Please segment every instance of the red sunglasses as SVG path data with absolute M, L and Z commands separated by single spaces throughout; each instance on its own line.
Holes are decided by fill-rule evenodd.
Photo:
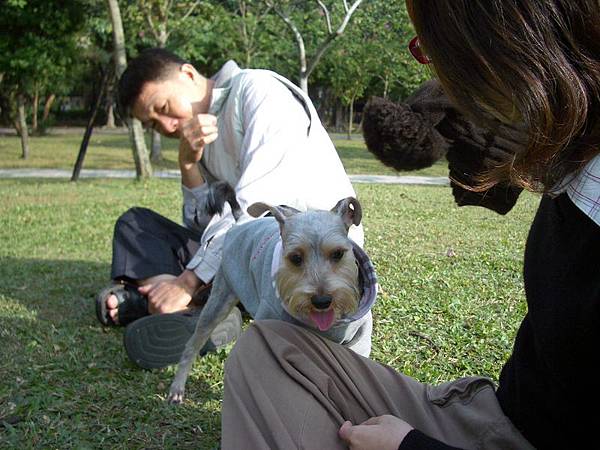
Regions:
M 413 56 L 419 63 L 424 64 L 430 64 L 432 61 L 430 57 L 423 52 L 420 43 L 419 37 L 415 36 L 410 42 L 408 47 L 410 51 Z

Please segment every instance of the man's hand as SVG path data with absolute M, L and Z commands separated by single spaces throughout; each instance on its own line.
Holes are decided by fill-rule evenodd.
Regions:
M 218 136 L 217 117 L 209 114 L 198 114 L 192 118 L 180 121 L 180 135 L 179 158 L 180 164 L 187 165 L 195 164 L 201 159 L 205 146 L 215 141 Z
M 178 277 L 174 277 L 173 279 L 163 280 L 153 283 L 143 285 L 138 288 L 139 293 L 148 296 L 148 306 L 150 314 L 163 313 L 170 313 L 182 310 L 186 308 L 190 302 L 194 293 L 201 282 L 193 272 L 186 270 Z
M 340 438 L 349 445 L 350 450 L 397 450 L 403 440 L 413 427 L 404 421 L 396 417 L 388 415 L 371 418 L 359 425 L 354 425 L 349 421 L 344 422 L 338 432 Z

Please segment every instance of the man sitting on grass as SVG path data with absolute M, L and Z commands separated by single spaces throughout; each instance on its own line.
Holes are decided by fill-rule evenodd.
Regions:
M 207 183 L 222 180 L 230 184 L 243 211 L 255 201 L 289 205 L 301 210 L 332 208 L 340 198 L 356 195 L 333 145 L 307 95 L 284 77 L 267 70 L 242 70 L 232 61 L 227 62 L 212 78 L 202 77 L 190 63 L 163 49 L 148 49 L 132 60 L 119 81 L 119 102 L 122 109 L 165 136 L 179 139 L 179 156 L 183 197 L 183 227 L 148 209 L 136 207 L 125 212 L 115 224 L 111 278 L 115 282 L 99 294 L 96 303 L 98 319 L 105 325 L 126 325 L 136 320 L 134 327 L 128 327 L 125 341 L 129 356 L 139 365 L 152 366 L 154 358 L 164 357 L 163 351 L 148 344 L 159 338 L 165 347 L 174 348 L 184 343 L 193 331 L 194 314 L 163 315 L 169 313 L 186 311 L 192 302 L 204 297 L 220 263 L 223 237 L 234 221 L 229 207 L 220 215 L 208 217 L 196 210 L 196 201 L 207 193 Z M 239 311 L 225 320 L 230 324 L 217 330 L 226 335 L 221 343 L 230 341 L 239 334 Z M 351 236 L 360 246 L 363 242 L 362 228 L 351 229 Z M 170 355 L 176 362 L 179 355 Z M 136 321 L 149 314 L 154 316 Z

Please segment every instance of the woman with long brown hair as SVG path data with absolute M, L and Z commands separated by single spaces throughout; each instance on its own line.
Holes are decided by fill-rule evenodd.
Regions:
M 600 209 L 600 2 L 596 0 L 409 0 L 406 4 L 418 35 L 409 46 L 417 60 L 431 65 L 448 98 L 472 121 L 492 129 L 508 123 L 524 126 L 529 137 L 522 149 L 474 176 L 470 189 L 483 190 L 506 181 L 543 195 L 527 241 L 524 262 L 524 281 L 528 310 L 515 339 L 512 355 L 502 369 L 497 390 L 490 380 L 480 377 L 465 378 L 437 386 L 427 385 L 322 340 L 303 329 L 276 322 L 255 323 L 237 343 L 226 364 L 225 393 L 222 417 L 222 448 L 274 448 L 429 449 L 460 448 L 505 449 L 592 447 L 596 445 L 600 394 L 593 378 L 600 361 Z

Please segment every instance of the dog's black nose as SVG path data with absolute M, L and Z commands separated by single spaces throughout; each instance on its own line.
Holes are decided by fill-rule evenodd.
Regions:
M 312 296 L 311 301 L 312 305 L 317 309 L 327 309 L 331 305 L 332 299 L 333 301 L 332 296 L 328 295 L 316 295 Z

